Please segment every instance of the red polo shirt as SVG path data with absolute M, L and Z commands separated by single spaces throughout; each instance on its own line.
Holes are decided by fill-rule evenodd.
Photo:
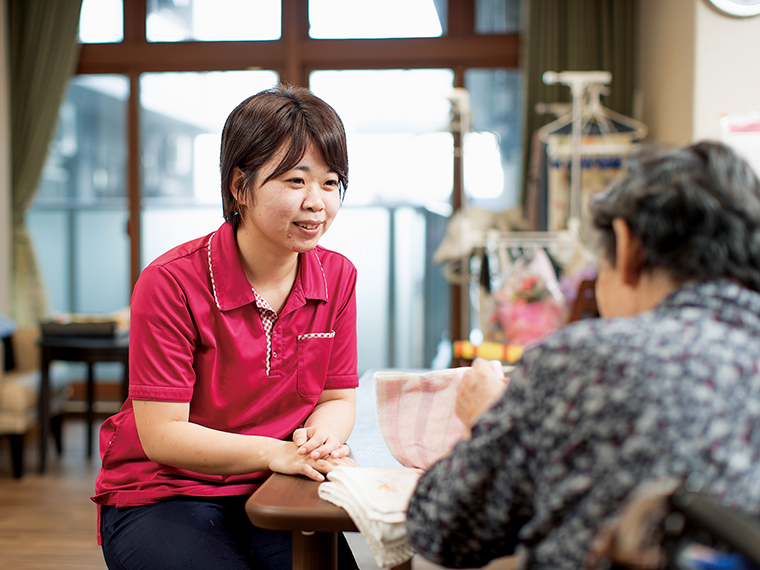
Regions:
M 130 338 L 130 396 L 119 413 L 104 422 L 100 436 L 102 466 L 97 479 L 95 502 L 104 505 L 128 506 L 153 503 L 176 495 L 213 496 L 251 494 L 270 473 L 264 472 L 227 476 L 206 475 L 151 462 L 143 452 L 136 429 L 131 399 L 190 403 L 190 421 L 216 430 L 288 439 L 312 412 L 323 390 L 353 388 L 358 386 L 355 293 L 356 269 L 345 257 L 320 247 L 299 256 L 299 267 L 294 285 L 282 312 L 264 329 L 255 294 L 245 276 L 232 227 L 225 222 L 214 234 L 181 245 L 158 258 L 142 272 L 132 296 Z

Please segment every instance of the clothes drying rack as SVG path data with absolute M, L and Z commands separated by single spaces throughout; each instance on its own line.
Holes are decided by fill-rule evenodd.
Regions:
M 570 112 L 566 112 L 537 131 L 539 139 L 548 145 L 548 154 L 556 156 L 570 154 L 570 214 L 568 224 L 568 230 L 576 230 L 580 228 L 581 202 L 581 156 L 607 154 L 626 155 L 630 149 L 631 144 L 644 138 L 647 133 L 647 127 L 642 123 L 603 106 L 600 97 L 612 79 L 611 73 L 606 71 L 569 71 L 559 72 L 546 71 L 541 78 L 547 85 L 560 84 L 568 86 L 571 92 Z M 540 110 L 565 111 L 567 106 L 555 105 L 541 105 Z M 570 134 L 570 148 L 556 144 L 559 137 Z M 593 144 L 583 144 L 584 137 L 598 137 L 600 141 Z
M 587 261 L 593 257 L 583 243 L 580 233 L 581 199 L 581 157 L 596 154 L 627 154 L 633 142 L 643 139 L 648 131 L 644 124 L 603 106 L 600 98 L 604 88 L 612 79 L 611 73 L 606 71 L 573 71 L 557 72 L 549 71 L 543 74 L 543 81 L 547 84 L 564 84 L 570 88 L 572 101 L 570 105 L 561 103 L 541 104 L 541 110 L 553 112 L 559 117 L 541 128 L 538 133 L 540 139 L 549 145 L 549 154 L 559 155 L 569 153 L 571 157 L 571 179 L 570 214 L 567 229 L 558 231 L 528 232 L 521 231 L 489 233 L 474 246 L 479 247 L 523 248 L 545 247 L 560 261 L 569 261 L 569 257 L 578 252 Z M 566 139 L 569 134 L 571 143 L 569 147 L 557 144 L 557 138 Z M 598 137 L 600 141 L 593 144 L 581 144 L 588 136 Z
M 590 262 L 594 259 L 581 238 L 581 156 L 605 154 L 627 155 L 632 143 L 644 138 L 648 131 L 644 124 L 602 106 L 600 98 L 613 76 L 608 71 L 571 71 L 557 72 L 549 71 L 543 74 L 543 83 L 567 85 L 571 92 L 571 104 L 556 103 L 542 106 L 541 111 L 552 111 L 558 118 L 538 130 L 538 135 L 554 155 L 570 156 L 570 213 L 566 229 L 558 231 L 513 231 L 509 232 L 485 231 L 478 236 L 462 236 L 462 242 L 470 244 L 472 249 L 461 258 L 460 322 L 461 332 L 453 331 L 456 336 L 467 340 L 470 326 L 471 288 L 480 278 L 479 272 L 470 267 L 470 259 L 485 251 L 544 248 L 561 264 L 570 264 L 572 259 Z M 469 99 L 455 92 L 450 98 L 452 109 L 451 131 L 464 135 L 469 129 Z M 463 136 L 455 140 L 455 151 L 460 157 L 463 153 Z M 583 144 L 590 137 L 598 137 L 596 144 Z M 461 207 L 465 212 L 468 205 L 466 199 L 462 199 Z M 569 136 L 570 141 L 569 150 L 565 144 Z

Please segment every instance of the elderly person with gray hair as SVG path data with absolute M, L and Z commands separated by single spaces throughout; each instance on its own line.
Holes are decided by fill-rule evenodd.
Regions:
M 583 320 L 560 330 L 524 353 L 506 388 L 488 363 L 476 361 L 462 383 L 458 414 L 471 428 L 471 439 L 459 442 L 452 452 L 423 475 L 409 505 L 407 526 L 410 543 L 425 557 L 448 567 L 475 567 L 521 550 L 525 568 L 582 568 L 594 539 L 634 488 L 649 479 L 699 477 L 705 490 L 729 505 L 760 512 L 760 183 L 748 164 L 723 144 L 705 142 L 640 158 L 632 163 L 628 172 L 592 201 L 589 214 L 598 233 L 601 256 L 596 287 L 601 319 Z

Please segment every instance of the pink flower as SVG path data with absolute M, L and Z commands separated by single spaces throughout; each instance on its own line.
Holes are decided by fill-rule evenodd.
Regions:
M 505 339 L 508 344 L 523 345 L 535 343 L 556 330 L 562 325 L 563 315 L 562 307 L 554 298 L 550 296 L 541 301 L 529 302 L 523 299 L 518 299 L 512 302 L 498 305 L 496 311 L 497 318 L 505 335 Z

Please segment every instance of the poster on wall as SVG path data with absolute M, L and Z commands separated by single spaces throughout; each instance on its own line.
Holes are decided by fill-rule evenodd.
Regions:
M 747 160 L 754 169 L 757 175 L 760 176 L 760 113 L 749 113 L 751 114 L 733 115 L 724 116 L 720 121 L 720 125 L 721 141 L 730 146 L 740 155 Z

